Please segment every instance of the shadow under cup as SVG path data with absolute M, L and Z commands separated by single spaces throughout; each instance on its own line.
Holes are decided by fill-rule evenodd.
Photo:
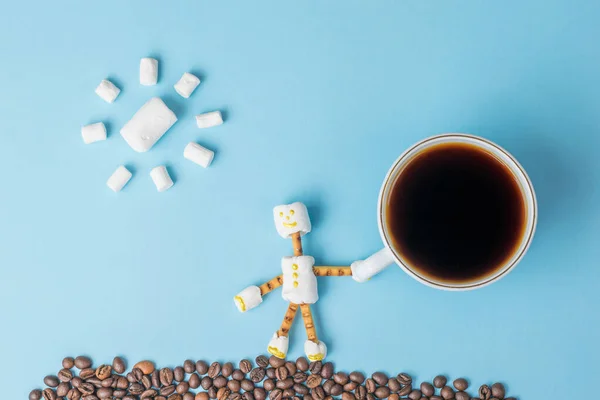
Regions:
M 506 274 L 521 260 L 532 240 L 537 219 L 537 207 L 534 190 L 525 171 L 511 155 L 499 146 L 485 139 L 465 134 L 447 134 L 426 139 L 407 150 L 390 169 L 382 187 L 379 202 L 379 220 L 380 232 L 385 244 L 391 251 L 397 263 L 410 275 L 421 282 L 437 288 L 451 290 L 466 290 L 481 287 L 496 281 Z

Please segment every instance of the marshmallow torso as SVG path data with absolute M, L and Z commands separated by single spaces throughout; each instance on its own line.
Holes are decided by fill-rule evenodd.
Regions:
M 107 182 L 108 187 L 115 192 L 119 192 L 128 182 L 132 176 L 131 172 L 123 166 L 119 166 L 115 171 L 110 177 Z
M 299 256 L 297 257 L 284 257 L 282 260 L 283 282 L 282 291 L 282 297 L 288 301 L 297 304 L 312 304 L 318 301 L 317 280 L 313 270 L 314 262 L 314 258 L 310 256 Z
M 104 100 L 109 103 L 113 103 L 119 94 L 120 93 L 120 89 L 116 87 L 113 83 L 107 80 L 102 80 L 95 90 L 96 94 Z
M 190 142 L 184 149 L 184 157 L 189 160 L 205 168 L 207 168 L 211 163 L 214 157 L 214 152 L 210 150 L 205 148 L 194 142 Z
M 173 182 L 165 166 L 159 166 L 151 169 L 150 175 L 159 193 L 167 190 L 173 186 Z
M 300 232 L 301 236 L 302 236 L 311 231 L 311 223 L 306 206 L 300 202 L 296 202 L 288 205 L 280 205 L 275 207 L 273 211 L 274 213 L 274 218 L 277 231 L 283 238 L 290 238 L 295 233 Z
M 140 84 L 147 86 L 157 85 L 158 75 L 158 60 L 151 58 L 142 58 L 140 62 Z
M 190 73 L 186 72 L 174 86 L 174 87 L 178 94 L 185 98 L 189 98 L 193 92 L 200 83 L 200 79 L 194 75 Z
M 84 143 L 88 144 L 99 141 L 106 140 L 107 135 L 105 125 L 101 122 L 92 124 L 86 125 L 81 128 L 81 133 Z
M 158 141 L 177 120 L 176 116 L 165 104 L 160 98 L 156 97 L 151 99 L 139 109 L 129 122 L 127 122 L 120 132 L 123 137 L 130 146 L 137 152 L 147 152 Z
M 200 128 L 207 128 L 217 126 L 223 123 L 222 115 L 220 111 L 215 111 L 197 115 L 196 118 L 197 126 Z

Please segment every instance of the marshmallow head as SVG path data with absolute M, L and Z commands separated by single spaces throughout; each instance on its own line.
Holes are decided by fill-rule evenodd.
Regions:
M 282 238 L 290 238 L 295 233 L 300 232 L 301 236 L 302 236 L 311 231 L 311 224 L 306 206 L 302 203 L 296 202 L 288 205 L 279 205 L 274 208 L 274 218 L 277 231 Z

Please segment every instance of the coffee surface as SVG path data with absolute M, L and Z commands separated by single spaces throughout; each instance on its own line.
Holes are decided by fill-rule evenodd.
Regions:
M 492 274 L 514 255 L 525 233 L 526 217 L 524 198 L 517 179 L 505 164 L 493 155 L 475 146 L 466 144 L 440 144 L 424 151 L 411 160 L 394 182 L 386 209 L 386 223 L 389 228 L 392 243 L 413 270 L 423 277 L 449 283 L 468 283 Z

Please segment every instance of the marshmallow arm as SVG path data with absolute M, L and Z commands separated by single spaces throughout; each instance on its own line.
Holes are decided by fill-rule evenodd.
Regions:
M 384 248 L 364 260 L 355 261 L 351 266 L 352 274 L 354 280 L 361 283 L 366 281 L 392 264 L 394 260 L 392 253 L 388 248 Z
M 262 297 L 263 296 L 267 294 L 281 286 L 282 286 L 283 282 L 283 277 L 284 276 L 280 275 L 259 286 Z

